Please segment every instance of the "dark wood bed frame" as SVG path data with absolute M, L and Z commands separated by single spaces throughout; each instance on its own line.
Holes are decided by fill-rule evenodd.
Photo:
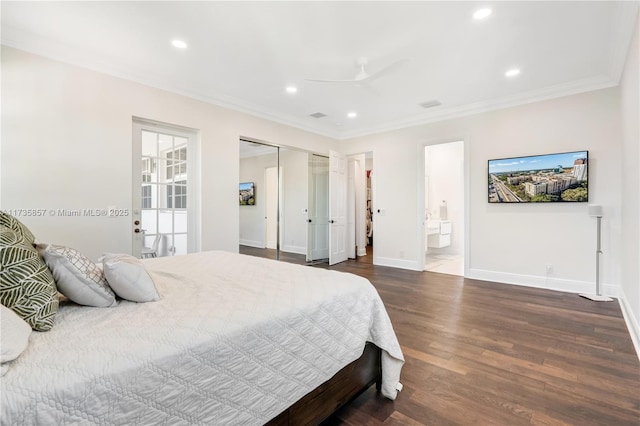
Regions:
M 356 397 L 375 383 L 378 391 L 380 391 L 381 381 L 381 349 L 371 343 L 367 343 L 362 356 L 345 367 L 337 373 L 330 379 L 303 397 L 282 413 L 266 424 L 270 426 L 293 425 L 318 425 L 345 404 Z

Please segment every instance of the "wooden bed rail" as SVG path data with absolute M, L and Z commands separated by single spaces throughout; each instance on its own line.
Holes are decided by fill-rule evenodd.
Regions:
M 330 379 L 303 397 L 282 413 L 266 424 L 270 426 L 297 425 L 318 425 L 345 404 L 352 400 L 375 383 L 378 391 L 380 391 L 381 379 L 381 349 L 371 343 L 367 343 L 361 357 L 344 367 Z

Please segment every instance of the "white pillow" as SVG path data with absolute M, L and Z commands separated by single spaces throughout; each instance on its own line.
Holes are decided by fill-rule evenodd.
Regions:
M 0 304 L 0 375 L 4 375 L 8 369 L 8 365 L 6 363 L 15 359 L 27 348 L 29 337 L 32 330 L 31 326 L 10 309 Z
M 105 276 L 110 286 L 117 295 L 124 299 L 136 302 L 147 302 L 160 300 L 160 296 L 151 277 L 144 267 L 140 260 L 132 256 L 125 254 L 105 254 L 103 258 L 103 268 Z
M 98 307 L 111 307 L 117 305 L 115 295 L 108 284 L 101 269 L 89 259 L 73 248 L 49 244 L 37 244 L 36 248 L 51 271 L 56 283 L 58 291 L 74 302 L 82 305 Z

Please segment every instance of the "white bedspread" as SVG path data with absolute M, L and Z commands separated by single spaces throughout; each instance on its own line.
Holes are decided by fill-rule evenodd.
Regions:
M 141 304 L 123 301 L 113 308 L 94 308 L 62 304 L 52 331 L 32 333 L 29 346 L 0 379 L 0 417 L 2 425 L 59 425 L 63 424 L 174 425 L 186 424 L 255 425 L 264 424 L 361 355 L 365 342 L 370 341 L 382 348 L 383 395 L 395 399 L 403 357 L 386 311 L 376 291 L 366 279 L 354 275 L 223 252 L 204 252 L 190 255 L 145 260 L 145 265 L 152 275 L 162 297 L 161 301 Z

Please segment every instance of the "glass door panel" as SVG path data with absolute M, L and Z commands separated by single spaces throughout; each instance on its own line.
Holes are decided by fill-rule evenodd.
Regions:
M 151 256 L 169 256 L 177 254 L 186 254 L 188 246 L 187 191 L 188 182 L 187 175 L 187 161 L 188 139 L 167 133 L 142 130 L 141 135 L 141 223 L 143 235 L 142 242 L 142 255 L 148 254 L 151 249 Z

